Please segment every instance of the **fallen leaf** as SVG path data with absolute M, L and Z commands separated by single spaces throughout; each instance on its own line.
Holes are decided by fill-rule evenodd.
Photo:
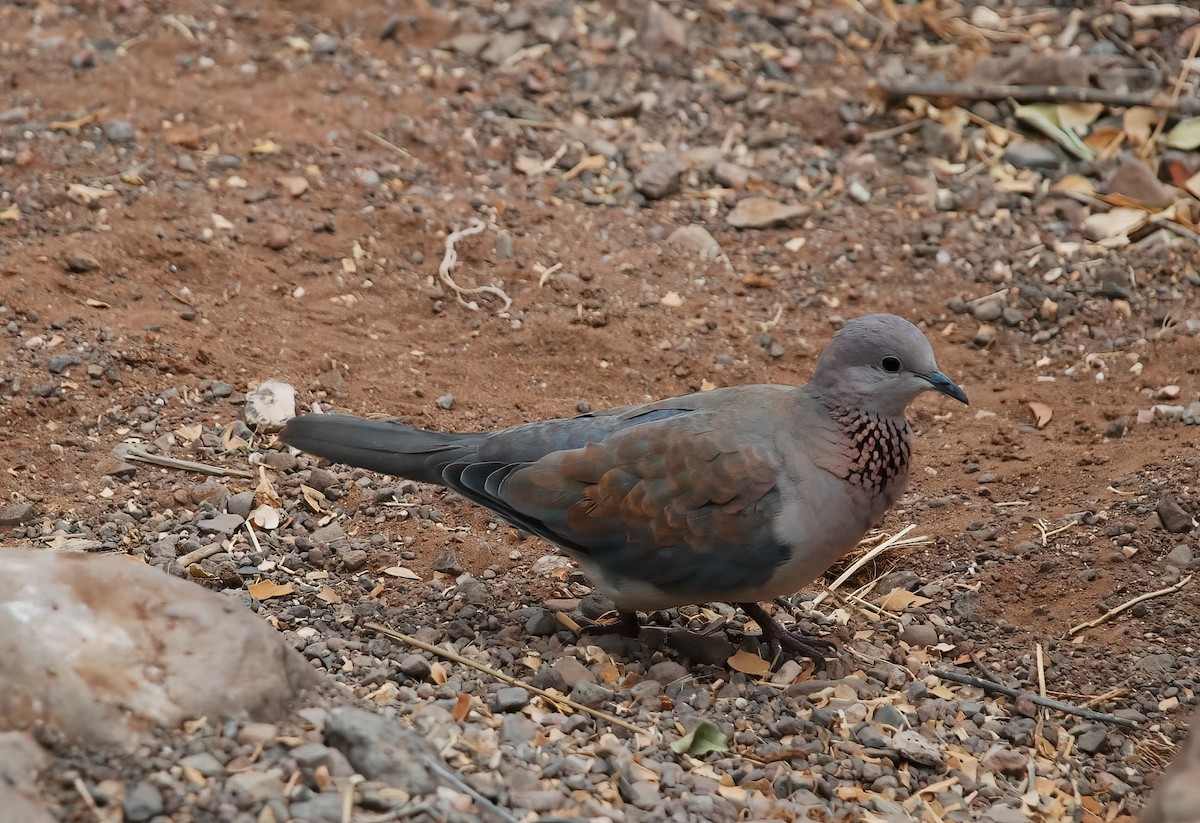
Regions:
M 678 754 L 686 753 L 693 756 L 701 756 L 710 752 L 724 752 L 729 750 L 728 741 L 726 737 L 715 724 L 707 720 L 703 720 L 684 736 L 671 744 L 671 750 Z
M 1015 106 L 1014 113 L 1018 119 L 1049 137 L 1077 158 L 1085 160 L 1095 159 L 1092 151 L 1084 144 L 1073 130 L 1064 124 L 1059 105 L 1047 103 L 1034 103 Z
M 276 142 L 270 139 L 266 139 L 255 143 L 249 150 L 250 154 L 259 156 L 275 154 L 279 152 L 280 148 Z
M 173 434 L 181 441 L 183 445 L 189 445 L 200 438 L 204 429 L 201 424 L 190 424 L 188 425 L 183 425 L 174 430 Z
M 259 464 L 259 482 L 254 493 L 254 502 L 261 506 L 266 505 L 278 507 L 282 506 L 282 499 L 274 487 L 267 474 L 266 466 Z
M 422 579 L 419 575 L 407 567 L 399 566 L 395 566 L 384 569 L 383 573 L 393 577 L 417 581 Z
M 14 203 L 8 207 L 0 211 L 0 221 L 16 221 L 22 218 L 18 205 Z
M 470 695 L 461 692 L 457 697 L 455 706 L 452 713 L 453 718 L 457 722 L 462 722 L 467 716 L 470 710 Z
M 728 658 L 727 663 L 733 670 L 754 676 L 760 677 L 770 671 L 771 663 L 757 655 L 740 648 L 735 654 Z
M 1034 401 L 1027 403 L 1034 416 L 1035 420 L 1035 424 L 1038 429 L 1044 428 L 1053 419 L 1053 410 L 1049 405 L 1039 402 Z
M 928 598 L 921 596 L 902 588 L 897 587 L 893 589 L 878 602 L 879 607 L 889 611 L 901 612 L 909 608 L 923 606 L 933 602 Z
M 106 309 L 111 308 L 111 304 L 94 298 L 89 297 L 85 301 L 85 305 L 92 308 Z
M 1124 130 L 1129 139 L 1130 144 L 1134 147 L 1139 147 L 1147 144 L 1151 137 L 1153 130 L 1159 119 L 1158 112 L 1148 107 L 1133 106 L 1126 111 L 1122 121 Z
M 448 680 L 448 675 L 444 666 L 439 661 L 434 661 L 431 665 L 430 677 L 435 684 L 440 685 L 444 684 Z
M 1181 121 L 1166 133 L 1165 142 L 1168 147 L 1188 151 L 1200 148 L 1200 117 L 1191 117 Z
M 1084 221 L 1083 228 L 1085 236 L 1094 241 L 1098 241 L 1125 236 L 1139 228 L 1148 220 L 1148 215 L 1144 210 L 1119 207 L 1106 212 L 1089 215 Z
M 330 586 L 326 585 L 316 592 L 316 597 L 325 603 L 334 605 L 342 603 L 343 599 Z
M 280 584 L 267 580 L 254 583 L 248 585 L 247 589 L 252 598 L 258 600 L 262 600 L 289 595 L 294 593 L 294 589 L 291 583 Z

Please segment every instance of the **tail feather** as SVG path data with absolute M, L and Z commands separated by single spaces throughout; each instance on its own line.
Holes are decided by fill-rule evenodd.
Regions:
M 481 438 L 478 434 L 444 433 L 408 427 L 394 422 L 370 420 L 347 415 L 329 414 L 307 414 L 290 419 L 280 434 L 280 438 L 287 444 L 303 451 L 341 463 L 423 482 L 445 484 L 440 473 L 447 464 L 472 457 Z

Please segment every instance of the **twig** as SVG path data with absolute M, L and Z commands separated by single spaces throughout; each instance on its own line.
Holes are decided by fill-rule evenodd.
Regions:
M 177 559 L 177 561 L 182 568 L 186 569 L 194 563 L 212 556 L 223 551 L 227 551 L 229 547 L 219 542 L 214 542 L 199 548 Z
M 1134 721 L 1105 713 L 1098 712 L 1071 704 L 1043 697 L 1035 693 L 1007 686 L 991 680 L 979 678 L 953 671 L 938 669 L 932 669 L 931 673 L 942 679 L 982 689 L 987 692 L 998 693 L 1014 698 L 1024 697 L 1037 705 L 1092 720 L 1110 723 L 1123 726 L 1134 726 Z
M 457 790 L 471 797 L 476 804 L 483 810 L 491 813 L 506 823 L 518 823 L 518 819 L 506 810 L 498 806 L 467 783 L 455 772 L 439 760 L 432 759 L 425 762 L 426 767 L 451 784 Z
M 152 454 L 137 446 L 122 443 L 113 448 L 113 454 L 123 460 L 132 460 L 184 471 L 192 471 L 216 476 L 254 479 L 254 473 L 244 470 L 211 465 L 159 455 Z
M 551 694 L 498 670 L 472 660 L 452 651 L 430 644 L 376 623 L 370 622 L 365 624 L 366 628 L 371 629 L 392 638 L 452 661 L 469 667 L 514 686 L 518 686 L 554 702 L 561 703 L 637 734 L 653 739 L 653 735 L 649 730 L 638 727 L 612 714 L 588 707 L 565 696 Z
M 484 222 L 475 217 L 469 227 L 451 232 L 446 238 L 444 256 L 438 271 L 442 283 L 454 292 L 460 304 L 473 311 L 479 311 L 478 303 L 464 299 L 464 295 L 479 294 L 491 294 L 501 299 L 504 304 L 500 311 L 506 311 L 512 306 L 512 300 L 501 288 L 488 285 L 471 288 L 460 287 L 450 276 L 450 272 L 457 263 L 457 253 L 455 245 L 459 239 L 482 232 L 485 228 Z
M 924 119 L 919 119 L 888 128 L 867 133 L 862 138 L 863 142 L 873 142 L 892 138 L 920 128 L 925 121 Z
M 1173 101 L 1178 101 L 1189 73 L 1191 63 L 1200 51 L 1200 37 L 1193 37 L 1187 58 L 1181 62 L 1180 72 L 1175 81 L 1170 96 Z M 1159 118 L 1150 139 L 1146 143 L 1139 154 L 1143 158 L 1148 158 L 1166 126 L 1166 118 Z
M 1011 99 L 1018 102 L 1091 103 L 1126 107 L 1141 106 L 1188 115 L 1200 114 L 1200 98 L 1186 98 L 1172 99 L 1172 95 L 1160 92 L 1150 93 L 1128 93 L 1088 87 L 1042 85 L 1019 85 L 955 82 L 938 82 L 908 78 L 897 80 L 881 80 L 878 88 L 891 98 L 898 98 L 913 96 L 975 101 L 982 100 L 1001 101 Z
M 362 134 L 369 139 L 381 146 L 396 152 L 402 156 L 411 159 L 415 158 L 410 152 L 390 141 L 378 134 L 369 130 L 363 129 Z
M 1066 637 L 1072 637 L 1080 632 L 1103 624 L 1111 620 L 1121 613 L 1138 604 L 1159 597 L 1178 592 L 1189 584 L 1193 580 L 1193 575 L 1189 575 L 1172 586 L 1143 594 L 1133 598 L 1121 604 L 1095 619 L 1072 627 L 1067 633 Z
M 922 536 L 905 539 L 906 535 L 915 528 L 915 524 L 910 524 L 875 547 L 865 553 L 853 563 L 828 587 L 828 591 L 819 593 L 812 602 L 812 607 L 819 605 L 829 593 L 838 588 L 856 572 L 880 554 L 897 545 L 909 545 L 927 542 L 929 538 Z
M 1072 520 L 1065 525 L 1051 530 L 1047 528 L 1048 522 L 1043 519 L 1039 519 L 1035 524 L 1041 536 L 1041 540 L 1043 548 L 1048 548 L 1049 544 L 1049 538 L 1064 532 L 1078 525 L 1078 521 Z

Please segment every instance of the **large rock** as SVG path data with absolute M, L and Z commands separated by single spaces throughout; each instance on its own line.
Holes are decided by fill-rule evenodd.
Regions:
M 0 733 L 0 812 L 4 820 L 17 821 L 24 823 L 53 823 L 54 818 L 38 799 L 37 774 L 46 769 L 50 762 L 50 757 L 29 735 L 16 732 Z
M 81 744 L 134 746 L 154 727 L 177 727 L 185 720 L 203 717 L 218 723 L 227 718 L 276 719 L 300 689 L 318 681 L 316 671 L 269 626 L 235 601 L 121 555 L 97 555 L 0 548 L 0 727 L 25 728 L 43 725 L 58 729 Z

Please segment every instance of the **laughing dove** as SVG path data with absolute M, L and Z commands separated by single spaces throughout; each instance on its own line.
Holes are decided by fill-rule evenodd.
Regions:
M 819 659 L 833 645 L 785 630 L 757 601 L 792 594 L 818 577 L 875 526 L 903 491 L 909 474 L 911 430 L 904 413 L 909 403 L 922 392 L 933 390 L 966 403 L 966 393 L 939 370 L 929 342 L 917 327 L 896 315 L 871 314 L 847 322 L 820 356 L 811 380 L 802 387 L 759 385 L 725 388 L 569 418 L 529 423 L 489 433 L 443 433 L 343 415 L 309 414 L 291 419 L 281 433 L 282 441 L 296 448 L 338 462 L 450 488 L 519 527 L 549 540 L 577 561 L 596 588 L 614 601 L 621 614 L 621 627 L 636 632 L 637 612 L 711 601 L 735 602 L 756 622 L 773 646 Z

